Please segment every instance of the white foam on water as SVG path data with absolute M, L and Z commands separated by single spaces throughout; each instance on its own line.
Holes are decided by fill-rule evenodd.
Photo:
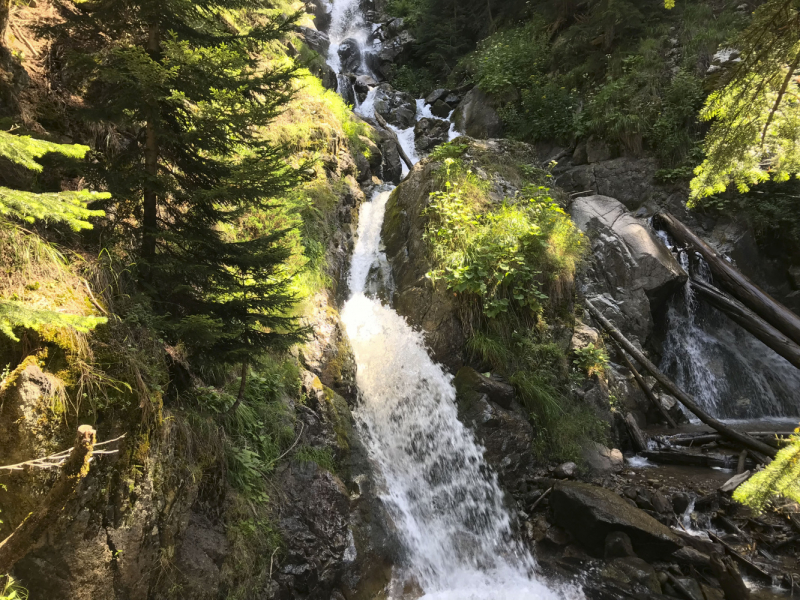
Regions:
M 632 468 L 655 468 L 658 466 L 655 464 L 650 462 L 647 458 L 636 455 L 629 457 L 625 457 L 625 461 L 628 466 Z
M 351 264 L 350 287 L 352 295 L 343 308 L 342 318 L 355 353 L 360 404 L 355 413 L 363 441 L 380 475 L 381 497 L 393 520 L 398 536 L 406 551 L 403 563 L 397 566 L 403 580 L 416 582 L 423 590 L 425 600 L 550 600 L 584 597 L 577 588 L 552 590 L 537 578 L 535 560 L 515 539 L 496 476 L 483 460 L 483 451 L 472 434 L 458 419 L 452 377 L 429 357 L 421 332 L 413 330 L 399 314 L 370 295 L 370 278 L 385 261 L 381 243 L 381 230 L 390 190 L 384 188 L 362 207 L 357 240 Z

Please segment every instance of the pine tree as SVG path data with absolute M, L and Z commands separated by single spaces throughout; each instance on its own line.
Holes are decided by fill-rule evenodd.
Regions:
M 304 337 L 295 320 L 283 316 L 292 301 L 282 284 L 268 285 L 259 279 L 279 270 L 284 259 L 280 234 L 252 242 L 260 251 L 250 256 L 224 235 L 225 225 L 232 225 L 248 208 L 268 208 L 272 200 L 297 183 L 299 171 L 289 166 L 287 150 L 264 143 L 262 134 L 291 98 L 294 65 L 268 58 L 267 46 L 280 38 L 293 26 L 293 17 L 270 17 L 267 0 L 99 0 L 89 2 L 60 4 L 64 22 L 51 28 L 52 35 L 80 48 L 63 66 L 77 92 L 82 91 L 87 105 L 82 117 L 98 124 L 109 123 L 132 140 L 125 145 L 97 144 L 102 153 L 95 176 L 97 182 L 113 192 L 117 224 L 136 223 L 139 242 L 138 259 L 141 279 L 169 323 L 167 334 L 186 339 L 203 323 L 207 339 L 198 346 L 198 354 L 214 363 L 246 362 L 246 355 L 289 343 Z M 233 280 L 247 274 L 247 301 L 237 306 Z M 246 12 L 255 25 L 245 25 L 235 20 Z
M 28 222 L 42 221 L 65 224 L 76 231 L 93 228 L 88 218 L 104 216 L 104 211 L 88 209 L 87 203 L 111 197 L 109 193 L 94 193 L 87 190 L 72 192 L 39 193 L 0 187 L 0 215 Z M 15 341 L 19 341 L 14 330 L 20 328 L 39 330 L 45 327 L 71 328 L 84 333 L 107 320 L 101 317 L 85 317 L 32 308 L 18 301 L 0 299 L 0 332 Z M 35 160 L 49 153 L 55 153 L 78 159 L 83 158 L 89 150 L 87 146 L 58 144 L 23 136 L 15 136 L 6 132 L 0 132 L 0 155 L 10 161 L 40 173 L 44 168 Z
M 742 59 L 724 87 L 710 95 L 701 114 L 701 118 L 713 122 L 704 142 L 705 160 L 696 170 L 692 181 L 690 206 L 696 204 L 701 198 L 724 192 L 732 184 L 745 193 L 753 185 L 770 180 L 781 182 L 800 175 L 800 88 L 797 77 L 800 55 L 800 3 L 796 0 L 769 0 L 756 11 L 750 25 L 733 45 L 741 52 Z
M 733 496 L 735 500 L 748 506 L 758 513 L 763 512 L 769 503 L 777 498 L 781 498 L 800 503 L 800 435 L 793 435 L 790 439 L 788 445 L 778 452 L 774 460 L 761 471 L 737 488 Z M 794 433 L 800 434 L 800 427 Z

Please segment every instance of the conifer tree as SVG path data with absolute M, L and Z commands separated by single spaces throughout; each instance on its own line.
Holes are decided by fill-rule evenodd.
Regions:
M 30 223 L 37 221 L 66 224 L 76 231 L 93 228 L 88 218 L 104 216 L 104 211 L 88 209 L 88 203 L 110 197 L 109 193 L 95 193 L 87 190 L 45 193 L 39 193 L 0 187 L 0 215 Z M 107 320 L 102 317 L 88 317 L 32 308 L 21 302 L 0 297 L 0 333 L 15 341 L 19 341 L 14 330 L 20 328 L 39 330 L 44 327 L 71 328 L 84 333 Z M 0 155 L 10 161 L 37 172 L 42 172 L 43 166 L 35 160 L 49 153 L 55 153 L 78 159 L 83 158 L 89 150 L 87 146 L 58 144 L 25 136 L 16 136 L 6 132 L 0 132 Z
M 208 336 L 200 354 L 217 364 L 244 362 L 245 355 L 302 339 L 303 333 L 294 320 L 282 316 L 291 302 L 283 281 L 258 279 L 267 272 L 280 272 L 284 255 L 279 234 L 253 242 L 260 250 L 251 256 L 224 235 L 225 225 L 233 224 L 248 208 L 263 208 L 297 182 L 299 171 L 288 166 L 286 150 L 263 142 L 263 131 L 291 98 L 294 65 L 268 58 L 266 47 L 290 30 L 294 17 L 270 17 L 266 0 L 97 0 L 60 6 L 64 21 L 50 29 L 52 35 L 80 48 L 63 68 L 76 92 L 83 92 L 86 108 L 82 117 L 98 124 L 111 124 L 131 140 L 124 144 L 97 144 L 101 154 L 94 179 L 113 193 L 116 224 L 135 223 L 139 240 L 138 259 L 141 281 L 169 322 L 168 334 L 183 337 L 202 323 Z M 231 282 L 246 272 L 248 302 L 235 303 L 238 291 Z M 246 13 L 255 25 L 244 25 L 235 20 Z

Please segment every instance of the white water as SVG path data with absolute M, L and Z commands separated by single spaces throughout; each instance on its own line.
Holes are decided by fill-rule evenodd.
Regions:
M 352 38 L 358 41 L 362 51 L 366 48 L 370 30 L 364 19 L 359 0 L 337 0 L 331 4 L 331 23 L 329 31 L 330 47 L 327 61 L 337 74 L 341 72 L 341 65 L 338 50 L 341 42 L 348 38 Z
M 352 295 L 342 310 L 342 318 L 353 346 L 358 368 L 357 381 L 361 402 L 356 414 L 363 440 L 381 476 L 382 496 L 406 552 L 404 564 L 397 566 L 402 580 L 418 583 L 428 600 L 527 600 L 563 598 L 565 593 L 581 598 L 578 591 L 552 592 L 534 576 L 535 561 L 513 538 L 510 517 L 503 504 L 503 495 L 473 436 L 458 420 L 452 378 L 428 357 L 422 335 L 411 328 L 402 317 L 370 295 L 372 273 L 380 271 L 386 260 L 381 249 L 380 232 L 390 191 L 383 190 L 362 207 L 357 241 L 351 265 L 350 286 Z

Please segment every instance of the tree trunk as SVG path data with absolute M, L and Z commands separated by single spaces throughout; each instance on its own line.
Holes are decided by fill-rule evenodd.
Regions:
M 744 306 L 740 303 L 726 296 L 716 288 L 703 282 L 692 280 L 691 284 L 693 288 L 700 292 L 709 303 L 726 314 L 734 321 L 792 364 L 800 370 L 800 346 Z
M 0 0 L 0 47 L 7 52 L 8 52 L 6 36 L 10 18 L 11 6 L 11 0 Z
M 729 428 L 718 420 L 705 413 L 694 401 L 694 400 L 667 377 L 641 352 L 614 327 L 589 301 L 585 299 L 585 304 L 590 312 L 610 335 L 633 357 L 649 372 L 654 376 L 659 383 L 703 422 L 711 427 L 727 438 L 737 442 L 743 446 L 771 457 L 775 457 L 777 450 L 747 435 Z
M 236 411 L 243 400 L 246 389 L 247 378 L 249 371 L 249 361 L 245 360 L 242 364 L 242 368 L 240 380 L 240 386 L 236 402 L 232 406 L 230 410 L 231 413 L 237 412 Z
M 669 426 L 674 429 L 678 426 L 653 392 L 646 383 L 640 374 L 634 367 L 624 350 L 618 346 L 619 351 L 626 365 L 632 373 L 638 385 L 645 395 L 650 401 L 659 411 Z
M 396 142 L 398 147 L 398 151 L 402 159 L 410 170 L 414 169 L 414 165 L 403 148 L 396 134 L 389 126 L 383 117 L 376 111 L 375 114 L 375 118 L 378 123 Z
M 800 317 L 778 302 L 744 276 L 706 243 L 673 216 L 667 213 L 658 213 L 657 222 L 663 225 L 669 234 L 679 242 L 691 247 L 702 255 L 712 271 L 716 283 L 771 325 L 795 343 L 800 345 Z
M 625 422 L 629 433 L 633 442 L 634 448 L 638 452 L 644 452 L 648 451 L 648 445 L 646 436 L 639 427 L 634 417 L 630 412 L 625 417 Z
M 96 440 L 96 432 L 91 426 L 83 425 L 79 427 L 75 445 L 63 466 L 59 479 L 41 503 L 36 511 L 31 513 L 0 545 L 0 573 L 8 573 L 16 563 L 26 555 L 43 535 L 55 526 L 67 501 L 73 497 L 81 481 L 89 473 L 89 463 Z
M 151 115 L 146 125 L 145 168 L 147 178 L 144 184 L 143 203 L 143 216 L 142 257 L 147 261 L 153 259 L 156 253 L 156 246 L 158 230 L 158 202 L 157 187 L 158 165 L 160 151 L 156 131 L 156 115 Z M 160 38 L 159 25 L 155 23 L 150 23 L 147 50 L 152 59 L 157 61 L 160 51 Z

